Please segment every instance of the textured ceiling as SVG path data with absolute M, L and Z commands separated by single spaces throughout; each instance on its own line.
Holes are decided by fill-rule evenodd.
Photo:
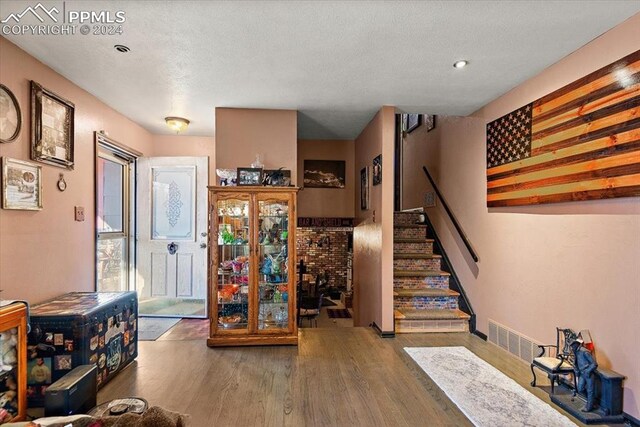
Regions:
M 124 34 L 115 36 L 6 36 L 14 43 L 153 133 L 169 133 L 162 118 L 173 114 L 193 120 L 187 135 L 214 135 L 214 107 L 282 108 L 299 110 L 299 136 L 303 138 L 355 138 L 381 105 L 394 105 L 405 111 L 457 115 L 468 115 L 639 11 L 639 1 L 448 1 L 400 2 L 390 1 L 224 2 L 202 1 L 66 1 L 66 9 L 125 11 Z M 21 10 L 37 1 L 1 1 L 0 18 Z M 469 67 L 456 71 L 451 64 L 460 58 L 470 59 Z M 114 51 L 114 43 L 130 46 L 131 52 L 124 54 Z M 62 1 L 41 1 L 45 6 L 62 5 Z

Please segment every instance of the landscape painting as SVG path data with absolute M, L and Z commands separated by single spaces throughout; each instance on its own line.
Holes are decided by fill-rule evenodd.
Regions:
M 311 188 L 336 188 L 341 189 L 345 188 L 345 173 L 346 165 L 345 161 L 337 160 L 304 160 L 304 187 Z

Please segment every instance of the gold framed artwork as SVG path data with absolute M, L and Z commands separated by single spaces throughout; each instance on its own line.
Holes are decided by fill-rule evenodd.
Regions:
M 42 167 L 34 163 L 3 157 L 2 160 L 2 209 L 27 210 L 42 210 Z
M 0 143 L 6 143 L 15 140 L 20 133 L 22 121 L 21 112 L 18 102 L 13 93 L 4 85 L 0 84 Z
M 48 164 L 66 168 L 73 169 L 74 163 L 74 120 L 75 108 L 74 104 L 58 95 L 44 88 L 38 83 L 31 81 L 31 119 L 32 126 L 31 159 Z

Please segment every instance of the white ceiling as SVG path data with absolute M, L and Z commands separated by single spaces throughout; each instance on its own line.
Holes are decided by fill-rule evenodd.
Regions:
M 237 107 L 298 109 L 300 138 L 355 138 L 381 105 L 394 105 L 405 111 L 465 116 L 531 77 L 640 10 L 640 1 L 311 1 L 301 2 L 279 1 L 214 2 L 210 1 L 65 1 L 67 10 L 125 10 L 126 16 L 122 36 L 7 36 L 11 41 L 153 133 L 169 133 L 162 119 L 173 114 L 193 120 L 187 135 L 214 135 L 214 107 Z M 0 2 L 1 19 L 37 2 L 20 0 Z M 471 61 L 465 70 L 455 70 L 451 64 L 462 57 Z M 114 51 L 113 44 L 126 44 L 132 51 L 125 54 Z M 41 1 L 46 6 L 61 5 L 63 1 Z

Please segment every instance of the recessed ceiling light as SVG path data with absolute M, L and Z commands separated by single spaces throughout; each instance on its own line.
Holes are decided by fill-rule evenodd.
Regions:
M 465 67 L 467 64 L 468 66 L 469 61 L 465 60 L 457 60 L 453 65 L 453 67 L 459 69 Z
M 117 51 L 122 53 L 126 53 L 130 51 L 130 48 L 124 45 L 117 44 L 113 46 Z

